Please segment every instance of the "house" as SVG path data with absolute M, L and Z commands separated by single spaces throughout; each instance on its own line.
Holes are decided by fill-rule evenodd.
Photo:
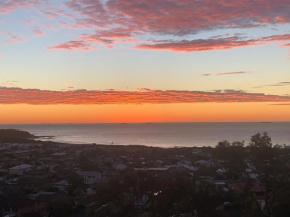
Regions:
M 27 177 L 36 178 L 42 179 L 46 179 L 53 178 L 54 175 L 55 177 L 55 173 L 51 172 L 47 170 L 35 170 L 31 171 L 27 173 L 26 174 Z
M 226 183 L 224 181 L 220 180 L 213 180 L 215 181 L 210 181 L 214 184 L 215 184 L 217 190 L 221 192 L 228 192 L 229 190 L 225 187 Z
M 202 149 L 194 149 L 192 152 L 193 155 L 200 155 L 202 153 Z
M 201 166 L 209 167 L 213 166 L 213 163 L 210 161 L 204 160 L 201 160 L 197 161 L 193 164 Z
M 60 158 L 66 156 L 66 153 L 64 152 L 57 152 L 51 155 L 52 156 L 55 158 Z
M 216 173 L 220 175 L 224 174 L 228 171 L 224 168 L 221 168 L 217 170 Z
M 54 183 L 54 185 L 53 186 L 57 188 L 61 191 L 66 191 L 67 189 L 70 185 L 68 181 L 66 180 L 61 180 L 61 181 Z
M 85 180 L 83 181 L 89 181 L 99 179 L 101 178 L 101 174 L 100 172 L 90 171 L 78 171 L 77 174 Z
M 150 172 L 155 174 L 156 173 L 162 173 L 168 171 L 168 169 L 171 167 L 161 167 L 159 168 L 134 168 L 135 171 L 143 171 Z
M 249 174 L 249 178 L 254 179 L 258 179 L 259 178 L 259 174 L 251 173 Z
M 250 185 L 249 185 L 246 183 L 234 183 L 229 185 L 230 189 L 234 191 L 235 193 L 240 194 L 250 193 L 252 196 L 257 202 L 261 208 L 262 209 L 264 208 L 265 204 L 266 188 L 263 184 L 257 183 L 253 183 Z
M 122 171 L 126 169 L 128 167 L 126 165 L 119 163 L 115 163 L 117 164 L 114 164 L 113 168 L 118 171 Z
M 31 165 L 26 164 L 23 164 L 9 168 L 9 174 L 20 175 L 22 175 L 32 170 L 33 166 Z
M 96 193 L 92 188 L 88 188 L 87 190 L 86 188 L 86 194 L 88 195 L 92 195 Z
M 184 168 L 192 172 L 197 171 L 198 171 L 198 168 L 190 165 L 178 164 L 179 166 Z

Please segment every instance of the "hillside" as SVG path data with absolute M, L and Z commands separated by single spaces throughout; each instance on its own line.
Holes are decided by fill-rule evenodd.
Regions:
M 22 142 L 32 142 L 35 137 L 35 136 L 31 134 L 28 132 L 19 130 L 11 129 L 0 129 L 0 141 L 3 142 L 17 142 L 15 143 Z

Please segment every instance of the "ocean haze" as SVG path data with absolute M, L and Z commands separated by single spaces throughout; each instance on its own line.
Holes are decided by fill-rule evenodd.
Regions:
M 99 144 L 130 145 L 139 145 L 163 147 L 169 147 L 182 146 L 186 147 L 197 146 L 209 146 L 214 147 L 218 142 L 223 140 L 236 141 L 244 140 L 247 144 L 252 136 L 257 133 L 268 132 L 272 138 L 273 144 L 279 143 L 289 145 L 290 143 L 290 122 L 278 122 L 273 123 L 160 123 L 108 124 L 54 124 L 32 125 L 0 125 L 0 128 L 6 129 L 9 128 L 24 130 L 29 132 L 37 136 L 53 136 L 55 137 L 47 139 L 51 141 L 79 144 L 88 144 L 95 143 Z

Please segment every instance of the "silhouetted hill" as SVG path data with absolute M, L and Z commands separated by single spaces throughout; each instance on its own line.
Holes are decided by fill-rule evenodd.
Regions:
M 29 142 L 33 141 L 32 139 L 36 138 L 36 137 L 28 132 L 19 130 L 11 129 L 0 129 L 0 141 L 3 142 L 17 142 L 15 143 L 22 142 Z

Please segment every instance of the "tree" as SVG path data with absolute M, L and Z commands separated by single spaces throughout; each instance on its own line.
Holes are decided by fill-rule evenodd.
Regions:
M 219 142 L 217 146 L 215 147 L 218 148 L 227 148 L 231 146 L 230 142 L 226 140 L 222 140 L 224 141 Z
M 49 214 L 49 216 L 56 217 L 67 217 L 72 216 L 73 208 L 73 201 L 56 201 L 51 203 L 50 203 L 47 208 L 47 210 Z
M 76 174 L 73 174 L 68 177 L 67 176 L 68 183 L 72 185 L 69 186 L 68 192 L 70 195 L 74 195 L 83 194 L 80 192 L 84 192 L 86 188 L 86 184 L 85 186 L 83 179 L 80 176 Z
M 232 143 L 232 147 L 244 147 L 245 143 L 244 145 L 244 141 L 235 141 L 233 142 Z
M 251 141 L 249 145 L 249 147 L 258 148 L 270 148 L 272 147 L 271 136 L 270 138 L 267 132 L 265 132 L 261 135 L 260 133 L 256 134 L 251 137 Z

